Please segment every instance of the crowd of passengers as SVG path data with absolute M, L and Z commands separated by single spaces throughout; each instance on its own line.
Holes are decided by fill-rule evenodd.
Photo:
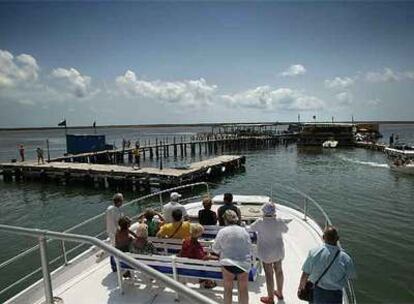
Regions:
M 284 244 L 282 235 L 288 231 L 288 221 L 276 217 L 276 205 L 272 202 L 266 202 L 261 209 L 263 215 L 247 227 L 241 220 L 241 211 L 233 202 L 233 197 L 231 193 L 224 194 L 224 204 L 217 209 L 217 213 L 212 210 L 213 201 L 208 197 L 203 199 L 203 209 L 199 210 L 197 223 L 191 223 L 184 206 L 179 203 L 181 195 L 174 191 L 170 196 L 170 202 L 163 206 L 162 214 L 150 208 L 138 216 L 138 224 L 134 230 L 130 230 L 131 220 L 123 214 L 120 208 L 123 202 L 123 196 L 119 192 L 113 196 L 113 205 L 106 210 L 106 223 L 109 240 L 116 248 L 124 252 L 130 252 L 140 254 L 156 254 L 157 250 L 147 237 L 182 239 L 182 247 L 179 253 L 180 257 L 204 260 L 219 260 L 222 267 L 224 290 L 224 304 L 232 303 L 233 281 L 237 280 L 238 294 L 238 303 L 248 304 L 248 281 L 251 264 L 251 237 L 247 230 L 257 233 L 257 256 L 262 262 L 266 280 L 267 296 L 260 297 L 261 303 L 274 303 L 276 297 L 279 301 L 284 299 L 283 290 L 284 277 L 282 264 L 285 254 Z M 355 274 L 352 258 L 338 246 L 339 237 L 335 227 L 330 226 L 325 229 L 323 237 L 324 245 L 311 250 L 302 267 L 302 274 L 298 289 L 298 295 L 302 293 L 313 283 L 311 291 L 311 303 L 336 304 L 342 303 L 342 291 L 348 279 L 354 278 Z M 204 226 L 218 225 L 224 227 L 219 230 L 214 240 L 211 253 L 206 251 L 198 240 L 204 233 Z M 208 280 L 200 280 L 200 285 L 205 288 L 215 288 L 216 282 Z M 130 276 L 128 271 L 124 276 Z

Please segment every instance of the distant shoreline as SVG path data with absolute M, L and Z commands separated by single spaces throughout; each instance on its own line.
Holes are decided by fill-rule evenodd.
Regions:
M 231 122 L 209 123 L 199 123 L 177 124 L 141 124 L 131 125 L 133 124 L 125 125 L 108 125 L 96 126 L 96 129 L 113 128 L 154 128 L 177 127 L 212 127 L 221 125 L 226 124 L 263 124 L 278 123 L 282 125 L 294 123 L 298 122 L 286 122 L 280 121 L 282 122 Z M 14 127 L 13 128 L 1 127 L 0 131 L 20 131 L 43 130 L 55 130 L 64 129 L 63 127 L 59 127 Z M 414 124 L 414 121 L 354 121 L 354 123 L 367 123 L 390 124 Z M 92 126 L 68 126 L 67 129 L 92 129 Z M 353 123 L 350 121 L 337 121 L 334 123 Z M 307 123 L 311 123 L 314 121 L 304 122 Z

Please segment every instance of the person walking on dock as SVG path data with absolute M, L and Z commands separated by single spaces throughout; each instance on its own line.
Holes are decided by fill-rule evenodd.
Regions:
M 173 222 L 172 214 L 173 210 L 178 209 L 182 211 L 183 218 L 188 221 L 188 216 L 185 207 L 178 202 L 181 197 L 181 195 L 180 194 L 176 192 L 172 192 L 170 195 L 170 202 L 164 205 L 163 208 L 163 212 L 164 218 L 166 223 L 170 223 Z
M 309 281 L 313 286 L 310 292 L 311 297 L 310 302 L 314 304 L 323 304 L 327 303 L 334 304 L 342 304 L 343 294 L 343 289 L 347 283 L 347 279 L 352 279 L 356 277 L 353 261 L 350 256 L 341 249 L 338 245 L 339 236 L 336 228 L 332 226 L 328 226 L 324 231 L 323 238 L 324 244 L 317 248 L 311 249 L 302 267 L 302 273 L 298 290 L 298 297 L 301 298 L 303 291 L 308 289 Z
M 112 245 L 115 245 L 115 239 L 116 233 L 118 229 L 118 223 L 120 218 L 123 217 L 123 213 L 120 208 L 122 206 L 123 202 L 123 195 L 120 193 L 116 193 L 113 197 L 113 205 L 109 206 L 106 211 L 106 226 L 107 234 Z
M 39 147 L 38 146 L 36 150 L 38 163 L 39 164 L 41 163 L 44 164 L 44 154 L 43 149 L 42 149 Z
M 22 162 L 26 161 L 25 160 L 25 150 L 23 145 L 21 143 L 19 146 L 19 154 Z

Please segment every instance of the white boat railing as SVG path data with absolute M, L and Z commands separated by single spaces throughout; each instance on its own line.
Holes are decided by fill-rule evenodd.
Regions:
M 162 206 L 163 200 L 163 195 L 175 191 L 184 190 L 190 188 L 201 187 L 200 192 L 209 195 L 210 191 L 208 183 L 204 182 L 195 183 L 171 188 L 146 195 L 140 197 L 123 204 L 121 208 L 125 210 L 132 206 L 149 201 L 152 199 L 156 198 L 156 202 L 152 203 L 158 206 Z M 101 213 L 63 231 L 63 233 L 73 233 L 83 229 L 82 234 L 93 234 L 89 237 L 100 238 L 106 238 L 106 233 L 104 223 L 105 212 Z M 35 277 L 41 273 L 42 268 L 38 267 L 19 278 L 15 281 L 9 284 L 0 290 L 0 302 L 5 300 L 21 289 L 16 288 L 21 285 L 35 282 Z M 81 248 L 85 247 L 85 243 L 81 243 L 70 249 L 67 248 L 67 242 L 63 239 L 59 240 L 53 239 L 47 239 L 46 241 L 48 244 L 52 242 L 59 242 L 60 254 L 55 257 L 48 262 L 50 266 L 56 265 L 61 266 L 67 266 L 69 261 L 69 255 L 73 253 L 80 253 Z M 21 263 L 24 258 L 30 258 L 32 254 L 36 254 L 41 246 L 38 244 L 18 254 L 7 260 L 0 263 L 0 277 L 4 271 L 5 272 L 6 267 L 14 263 Z M 100 229 L 97 233 L 93 233 L 92 227 L 99 226 L 99 222 L 101 225 Z M 201 196 L 193 196 L 190 198 L 186 198 L 184 201 L 191 199 L 195 199 Z M 60 260 L 62 264 L 57 264 Z
M 132 267 L 161 282 L 179 294 L 197 303 L 210 304 L 216 304 L 218 303 L 205 296 L 195 291 L 181 283 L 152 268 L 120 251 L 114 247 L 96 238 L 88 236 L 67 233 L 55 232 L 46 230 L 34 229 L 4 225 L 0 225 L 0 231 L 7 233 L 27 236 L 37 238 L 39 243 L 41 263 L 46 304 L 53 304 L 54 302 L 52 283 L 49 267 L 49 263 L 47 251 L 47 238 L 56 240 L 90 244 L 99 248 L 115 258 L 117 265 L 122 261 Z
M 314 222 L 323 230 L 326 225 L 332 225 L 330 218 L 324 210 L 313 198 L 299 190 L 292 187 L 276 183 L 277 185 L 295 192 L 301 196 L 303 200 L 303 205 L 286 200 L 278 196 L 275 201 L 280 202 L 303 213 L 303 220 L 308 220 L 311 207 L 316 208 L 323 218 L 323 223 Z M 163 201 L 163 195 L 175 191 L 183 190 L 187 188 L 204 187 L 205 190 L 200 192 L 210 195 L 209 183 L 204 182 L 200 182 L 176 187 L 149 194 L 130 201 L 120 208 L 126 209 L 131 206 L 156 198 L 158 200 L 153 205 L 162 207 Z M 49 265 L 54 264 L 63 259 L 62 266 L 68 265 L 68 255 L 72 253 L 77 253 L 86 244 L 82 243 L 68 250 L 66 246 L 67 239 L 60 239 L 60 245 L 61 255 L 49 261 Z M 72 233 L 91 224 L 95 224 L 100 219 L 103 226 L 104 222 L 105 211 L 68 229 L 63 232 L 65 234 Z M 21 284 L 27 281 L 42 270 L 42 266 L 24 276 L 0 291 L 0 301 L 6 293 Z M 9 265 L 18 261 L 32 253 L 36 252 L 40 245 L 36 245 L 5 261 L 0 264 L 0 274 L 3 269 Z M 353 287 L 352 282 L 348 280 L 346 291 L 348 302 L 351 304 L 356 303 L 356 299 Z M 98 239 L 106 236 L 106 231 L 101 231 L 91 236 L 84 237 L 91 237 L 98 241 Z M 201 195 L 184 198 L 183 202 L 194 200 L 201 197 Z M 56 241 L 56 238 L 51 238 L 45 241 L 48 242 Z M 0 229 L 5 225 L 0 225 Z M 136 216 L 131 218 L 136 218 Z
M 300 195 L 303 199 L 303 207 L 298 204 L 281 198 L 278 196 L 276 199 L 271 193 L 271 197 L 274 202 L 282 203 L 282 204 L 293 208 L 303 213 L 303 220 L 306 221 L 308 220 L 310 211 L 310 206 L 315 207 L 323 218 L 323 223 L 318 223 L 318 221 L 313 218 L 314 222 L 321 228 L 322 232 L 326 226 L 331 226 L 333 225 L 328 215 L 319 203 L 315 201 L 312 197 L 305 193 L 295 188 L 277 183 L 274 183 L 279 186 L 290 190 Z M 354 288 L 351 280 L 347 280 L 347 285 L 345 289 L 347 299 L 349 304 L 356 304 L 356 298 Z M 338 246 L 342 249 L 340 242 L 338 242 Z

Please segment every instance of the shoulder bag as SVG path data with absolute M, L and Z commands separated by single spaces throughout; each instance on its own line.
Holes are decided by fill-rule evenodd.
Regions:
M 314 287 L 318 284 L 321 279 L 326 273 L 330 268 L 335 260 L 339 254 L 341 250 L 339 248 L 334 257 L 330 263 L 325 269 L 323 272 L 315 282 L 315 284 L 308 280 L 306 283 L 305 288 L 298 291 L 298 299 L 310 302 L 313 300 L 313 291 Z

